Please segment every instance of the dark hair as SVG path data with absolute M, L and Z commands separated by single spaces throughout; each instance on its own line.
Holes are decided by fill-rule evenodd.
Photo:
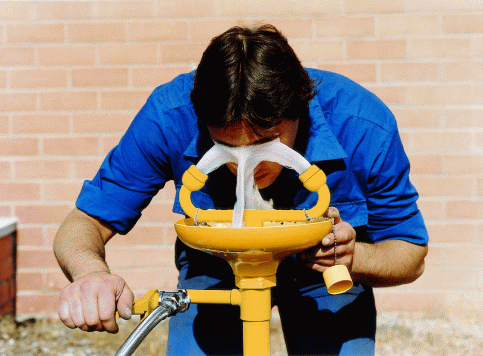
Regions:
M 225 128 L 243 120 L 255 129 L 269 130 L 278 125 L 281 119 L 295 120 L 308 117 L 308 104 L 315 94 L 315 84 L 303 67 L 287 40 L 276 28 L 270 25 L 264 25 L 257 28 L 234 27 L 213 39 L 203 54 L 195 75 L 191 98 L 198 117 L 209 127 Z

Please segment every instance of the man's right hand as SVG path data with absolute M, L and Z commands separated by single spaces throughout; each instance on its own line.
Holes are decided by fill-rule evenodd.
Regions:
M 116 309 L 124 320 L 131 317 L 134 298 L 132 291 L 121 277 L 105 272 L 100 272 L 87 275 L 77 279 L 72 283 L 63 289 L 60 296 L 59 315 L 64 324 L 70 328 L 79 328 L 85 331 L 106 331 L 112 333 L 117 333 L 119 329 L 115 317 Z

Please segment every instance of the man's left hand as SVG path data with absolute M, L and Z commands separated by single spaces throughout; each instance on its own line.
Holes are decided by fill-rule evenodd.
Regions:
M 318 245 L 304 251 L 299 254 L 302 259 L 306 261 L 307 266 L 318 272 L 323 272 L 328 268 L 334 265 L 334 241 L 336 236 L 336 243 L 337 264 L 346 265 L 350 272 L 351 271 L 355 246 L 356 233 L 353 227 L 348 223 L 341 220 L 339 210 L 334 207 L 330 207 L 324 215 L 326 217 L 332 218 L 334 222 L 335 238 L 332 232 L 323 238 L 321 244 Z

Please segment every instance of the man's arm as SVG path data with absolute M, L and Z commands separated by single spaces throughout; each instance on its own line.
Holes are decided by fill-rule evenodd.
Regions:
M 363 243 L 356 243 L 353 260 L 351 274 L 354 280 L 374 287 L 387 287 L 410 283 L 414 281 L 422 275 L 425 265 L 424 260 L 429 247 L 417 245 L 401 240 L 388 240 L 373 244 Z
M 356 242 L 356 232 L 349 223 L 342 221 L 337 208 L 329 207 L 328 216 L 334 219 L 335 223 L 334 227 L 337 241 L 337 263 L 346 265 L 349 270 L 354 281 L 374 287 L 388 287 L 411 283 L 421 276 L 424 270 L 424 260 L 428 250 L 427 246 L 416 245 L 402 240 L 388 240 L 372 244 Z M 323 239 L 321 244 L 301 253 L 301 257 L 306 261 L 308 266 L 316 271 L 323 272 L 329 267 L 334 265 L 334 236 L 331 232 Z
M 62 224 L 54 240 L 54 252 L 63 272 L 72 283 L 63 289 L 60 296 L 59 315 L 62 321 L 70 328 L 79 328 L 85 331 L 100 331 L 117 332 L 118 328 L 115 318 L 115 309 L 119 311 L 120 316 L 126 319 L 130 318 L 134 296 L 132 292 L 121 277 L 111 274 L 105 259 L 105 245 L 115 234 L 111 229 L 79 210 L 74 208 Z

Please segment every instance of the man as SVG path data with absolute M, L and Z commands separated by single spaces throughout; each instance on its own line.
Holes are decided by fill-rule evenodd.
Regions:
M 173 179 L 178 191 L 181 185 L 181 177 L 187 168 L 198 161 L 215 142 L 231 146 L 257 145 L 278 138 L 324 170 L 332 197 L 328 215 L 335 218 L 338 262 L 347 266 L 355 283 L 350 292 L 335 296 L 327 294 L 321 273 L 334 263 L 334 234 L 329 234 L 320 245 L 288 258 L 281 263 L 277 275 L 277 287 L 273 288 L 273 303 L 279 307 L 288 353 L 293 354 L 373 354 L 376 318 L 372 287 L 392 286 L 412 282 L 423 273 L 428 238 L 422 217 L 416 205 L 417 193 L 409 181 L 409 163 L 403 149 L 393 115 L 381 101 L 354 82 L 333 73 L 303 68 L 285 38 L 273 27 L 268 25 L 253 29 L 235 27 L 214 38 L 204 53 L 196 72 L 180 76 L 155 90 L 137 116 L 117 147 L 110 152 L 93 181 L 85 182 L 74 209 L 61 226 L 55 240 L 54 249 L 60 265 L 72 283 L 62 291 L 59 314 L 64 323 L 71 328 L 116 332 L 115 309 L 124 318 L 130 318 L 133 294 L 121 277 L 111 274 L 105 260 L 104 245 L 117 233 L 125 234 L 134 226 L 142 211 L 166 181 Z M 238 306 L 192 305 L 188 311 L 171 318 L 167 355 L 240 354 L 242 349 Z M 179 288 L 202 289 L 230 289 L 235 286 L 231 268 L 224 260 L 190 248 L 178 240 L 176 244 L 176 265 L 179 270 Z M 292 209 L 310 208 L 318 198 L 302 187 L 294 172 L 271 162 L 263 162 L 254 170 L 255 181 L 265 199 L 272 199 L 275 208 Z M 192 194 L 193 204 L 201 208 L 231 209 L 235 201 L 236 165 L 228 164 L 211 174 L 203 189 Z M 172 210 L 183 214 L 177 196 Z

